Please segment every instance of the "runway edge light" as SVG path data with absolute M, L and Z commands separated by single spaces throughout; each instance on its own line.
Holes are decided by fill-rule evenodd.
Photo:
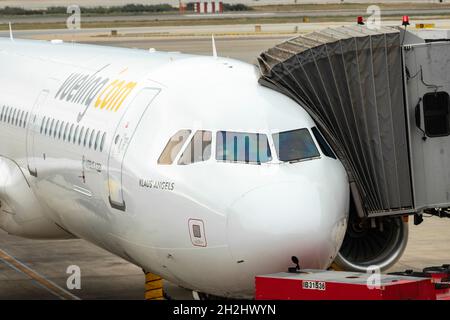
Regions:
M 405 27 L 410 25 L 410 20 L 409 16 L 406 15 L 402 17 L 402 25 L 405 26 Z
M 363 16 L 358 16 L 357 19 L 357 24 L 360 25 L 364 25 L 364 20 Z

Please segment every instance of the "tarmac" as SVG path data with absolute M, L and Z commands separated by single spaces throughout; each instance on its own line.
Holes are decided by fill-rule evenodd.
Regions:
M 141 269 L 83 240 L 70 240 L 54 241 L 30 240 L 8 235 L 5 231 L 0 231 L 0 300 L 72 300 L 79 299 L 98 300 L 142 300 L 144 296 L 144 275 Z M 450 263 L 450 219 L 426 218 L 422 225 L 416 226 L 410 225 L 410 234 L 408 247 L 400 261 L 389 271 L 420 270 L 425 267 Z M 192 293 L 165 281 L 165 291 L 172 299 L 192 299 Z M 69 290 L 67 284 L 70 274 L 66 272 L 70 266 L 79 266 L 81 278 L 80 289 Z

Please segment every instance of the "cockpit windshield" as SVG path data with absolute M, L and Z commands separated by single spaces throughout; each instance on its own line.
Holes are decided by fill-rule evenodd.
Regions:
M 272 160 L 271 153 L 267 136 L 265 134 L 236 132 L 222 131 L 218 131 L 216 137 L 216 159 L 220 161 L 254 164 L 259 164 L 268 162 Z
M 287 162 L 295 162 L 304 160 L 314 158 L 320 157 L 320 154 L 307 128 L 295 130 L 282 132 L 274 134 L 273 135 L 274 144 L 280 161 Z

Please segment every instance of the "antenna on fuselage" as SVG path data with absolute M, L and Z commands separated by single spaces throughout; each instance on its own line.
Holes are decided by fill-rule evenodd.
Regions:
M 217 58 L 217 51 L 215 42 L 214 35 L 212 35 L 212 41 L 213 57 L 216 58 Z
M 11 22 L 9 22 L 9 28 L 10 40 L 13 41 L 14 41 L 14 39 L 13 35 Z

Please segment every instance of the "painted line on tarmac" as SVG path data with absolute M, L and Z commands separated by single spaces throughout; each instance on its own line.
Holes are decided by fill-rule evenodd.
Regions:
M 81 299 L 68 291 L 59 286 L 52 281 L 41 275 L 3 250 L 0 249 L 0 260 L 13 269 L 27 276 L 33 280 L 42 287 L 60 299 L 65 300 L 81 300 Z

